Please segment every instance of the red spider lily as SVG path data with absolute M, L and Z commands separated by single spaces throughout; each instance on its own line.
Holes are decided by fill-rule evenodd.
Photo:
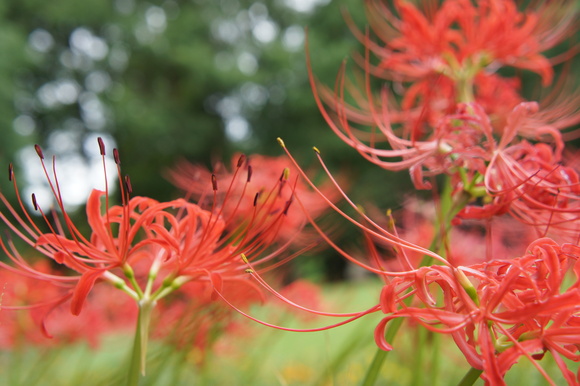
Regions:
M 575 283 L 566 290 L 561 289 L 568 270 L 578 258 L 578 245 L 560 245 L 549 239 L 544 238 L 536 241 L 529 246 L 526 255 L 508 261 L 496 260 L 487 263 L 457 268 L 437 266 L 423 267 L 406 275 L 392 279 L 383 289 L 381 296 L 381 306 L 384 313 L 389 314 L 377 326 L 375 336 L 378 345 L 385 350 L 393 349 L 384 339 L 385 328 L 389 321 L 398 317 L 409 318 L 416 321 L 431 331 L 451 335 L 471 366 L 484 370 L 482 377 L 492 384 L 503 384 L 503 376 L 520 357 L 524 356 L 532 360 L 548 350 L 554 355 L 566 379 L 576 382 L 560 359 L 561 354 L 572 361 L 580 361 L 577 344 L 580 340 L 577 315 L 580 309 L 580 293 L 577 276 Z M 402 300 L 414 295 L 416 300 L 408 307 Z M 536 365 L 540 372 L 549 379 L 541 367 Z
M 282 140 L 278 139 L 280 145 L 284 148 L 292 163 L 297 169 L 307 183 L 326 203 L 330 207 L 366 233 L 384 242 L 399 247 L 403 250 L 414 251 L 429 256 L 443 264 L 448 264 L 443 258 L 435 253 L 400 238 L 396 233 L 392 233 L 382 228 L 362 212 L 360 208 L 353 203 L 339 187 L 335 179 L 326 171 L 332 183 L 340 194 L 358 213 L 362 218 L 361 222 L 349 216 L 336 206 L 334 202 L 325 196 L 299 167 L 286 148 Z M 217 293 L 223 300 L 243 315 L 261 324 L 287 331 L 310 332 L 324 330 L 340 326 L 379 310 L 379 304 L 363 311 L 347 313 L 337 313 L 321 311 L 301 305 L 290 299 L 281 291 L 277 291 L 265 281 L 254 267 L 253 263 L 243 256 L 244 260 L 248 267 L 246 271 L 257 283 L 283 302 L 298 310 L 321 316 L 347 318 L 346 320 L 327 326 L 308 329 L 298 329 L 279 326 L 257 319 L 244 312 L 231 303 L 225 296 L 218 292 Z M 315 222 L 297 194 L 295 198 L 304 211 L 307 219 L 325 241 L 345 258 L 365 269 L 385 277 L 395 277 L 408 274 L 410 271 L 396 272 L 389 272 L 380 267 L 376 267 L 360 261 L 343 250 L 330 239 Z M 406 266 L 412 270 L 410 263 Z M 315 149 L 318 156 L 318 150 Z
M 531 109 L 514 90 L 510 91 L 509 81 L 490 74 L 473 75 L 482 81 L 474 88 L 481 92 L 482 98 L 475 98 L 475 102 L 457 105 L 455 97 L 443 103 L 437 102 L 433 104 L 414 91 L 410 95 L 411 99 L 421 101 L 417 112 L 409 111 L 411 104 L 403 102 L 404 112 L 393 110 L 393 99 L 387 89 L 383 88 L 378 99 L 373 95 L 368 57 L 365 61 L 365 78 L 362 91 L 345 80 L 344 70 L 339 74 L 334 95 L 324 88 L 320 94 L 318 85 L 311 71 L 310 79 L 315 99 L 324 118 L 339 138 L 355 149 L 366 159 L 386 169 L 395 171 L 409 169 L 416 187 L 422 189 L 430 187 L 422 181 L 425 169 L 429 170 L 427 175 L 439 174 L 453 165 L 461 165 L 465 160 L 458 161 L 457 157 L 467 156 L 472 163 L 482 160 L 489 160 L 496 134 L 505 137 L 504 130 L 511 129 L 508 144 L 516 135 L 534 140 L 554 140 L 558 147 L 563 147 L 562 130 L 580 121 L 577 105 L 579 94 L 568 98 L 549 97 L 544 109 L 528 115 L 522 120 L 522 111 Z M 425 87 L 433 95 L 439 93 L 448 94 L 454 80 L 440 78 L 441 84 L 422 86 L 422 80 L 418 80 L 412 87 Z M 431 113 L 435 114 L 426 127 L 412 123 Z M 352 98 L 359 107 L 352 107 L 344 91 L 350 91 Z M 476 168 L 472 166 L 463 169 L 482 171 L 481 165 Z M 473 152 L 479 145 L 487 155 L 482 156 L 481 151 Z M 401 129 L 397 127 L 397 122 L 406 122 Z M 386 142 L 389 146 L 380 147 Z M 474 98 L 465 98 L 470 102 Z
M 324 201 L 315 193 L 307 189 L 306 185 L 299 179 L 290 183 L 288 177 L 297 174 L 296 169 L 285 157 L 270 157 L 258 155 L 253 155 L 249 157 L 235 155 L 232 160 L 232 165 L 229 169 L 223 164 L 216 165 L 213 172 L 221 182 L 228 187 L 227 192 L 221 192 L 222 196 L 229 195 L 243 198 L 237 202 L 233 200 L 224 200 L 225 207 L 221 208 L 225 217 L 235 216 L 238 221 L 250 217 L 254 209 L 251 201 L 256 191 L 262 192 L 260 200 L 268 200 L 273 196 L 277 196 L 276 200 L 271 200 L 271 211 L 273 215 L 283 211 L 287 201 L 292 200 L 294 195 L 299 196 L 305 207 L 313 217 L 318 217 L 328 208 Z M 203 201 L 211 191 L 206 182 L 212 173 L 203 166 L 182 161 L 173 169 L 169 171 L 169 178 L 175 185 L 183 190 L 194 199 Z M 298 233 L 307 222 L 303 212 L 294 210 L 287 213 L 282 227 L 278 234 L 282 241 L 286 241 L 290 239 L 303 245 L 307 245 L 311 241 L 306 232 Z M 328 198 L 334 201 L 338 198 L 328 184 L 321 187 Z M 274 180 L 279 180 L 278 186 L 271 186 Z M 243 172 L 244 176 L 239 176 Z
M 539 227 L 540 235 L 545 235 L 549 227 L 556 231 L 563 230 L 574 236 L 578 229 L 575 225 L 578 210 L 577 199 L 580 187 L 578 175 L 573 169 L 559 165 L 564 144 L 558 127 L 546 123 L 538 125 L 542 115 L 535 102 L 523 102 L 516 106 L 508 116 L 500 138 L 496 140 L 490 119 L 481 106 L 475 103 L 459 105 L 458 111 L 443 118 L 432 134 L 422 142 L 401 138 L 390 125 L 388 108 L 373 112 L 380 135 L 387 139 L 391 149 L 379 149 L 374 145 L 378 142 L 373 136 L 366 142 L 359 139 L 343 114 L 341 128 L 325 113 L 327 120 L 341 139 L 354 148 L 366 159 L 388 170 L 408 170 L 417 189 L 430 189 L 430 184 L 425 181 L 425 177 L 446 173 L 452 177 L 451 183 L 458 193 L 466 192 L 474 198 L 481 197 L 490 201 L 481 206 L 468 206 L 459 214 L 460 218 L 486 218 L 510 212 L 524 223 Z M 533 145 L 520 138 L 533 133 L 536 138 L 549 136 L 554 144 L 555 149 L 544 143 Z
M 150 313 L 156 302 L 189 282 L 201 283 L 210 293 L 216 290 L 221 296 L 225 288 L 252 288 L 257 292 L 261 291 L 255 283 L 250 281 L 246 271 L 247 265 L 239 255 L 243 253 L 256 269 L 264 268 L 278 256 L 284 247 L 272 248 L 271 244 L 277 237 L 291 203 L 275 194 L 264 197 L 258 191 L 251 201 L 252 210 L 247 210 L 245 221 L 236 227 L 230 224 L 236 217 L 235 210 L 225 216 L 221 208 L 228 206 L 224 201 L 235 200 L 234 208 L 244 206 L 246 198 L 226 194 L 219 203 L 219 181 L 214 174 L 208 180 L 214 199 L 211 210 L 202 209 L 199 205 L 180 199 L 162 203 L 146 197 L 130 197 L 131 187 L 128 178 L 121 178 L 119 153 L 114 151 L 115 161 L 118 167 L 122 204 L 111 206 L 107 188 L 103 191 L 93 190 L 87 202 L 86 216 L 92 234 L 86 238 L 73 222 L 64 207 L 56 174 L 51 178 L 46 167 L 41 149 L 37 146 L 37 151 L 56 200 L 58 210 L 44 211 L 33 196 L 33 203 L 45 225 L 46 231 L 36 224 L 35 215 L 29 213 L 19 196 L 15 176 L 11 166 L 9 175 L 17 194 L 20 211 L 13 207 L 4 196 L 0 194 L 5 209 L 0 214 L 0 218 L 19 238 L 62 267 L 63 271 L 47 273 L 38 269 L 18 252 L 11 239 L 1 240 L 1 246 L 12 264 L 0 262 L 0 266 L 7 271 L 62 287 L 59 298 L 50 302 L 53 308 L 71 298 L 71 314 L 78 315 L 85 306 L 85 301 L 97 282 L 104 281 L 125 292 L 137 302 L 140 308 L 139 325 L 141 329 L 141 354 L 145 352 Z M 105 149 L 103 143 L 99 138 L 101 154 L 105 163 Z M 278 205 L 278 200 L 284 200 L 284 206 Z M 3 304 L 5 309 L 16 308 Z
M 431 186 L 423 180 L 425 175 L 435 175 L 443 173 L 453 168 L 461 167 L 465 170 L 484 172 L 484 160 L 489 157 L 489 151 L 494 142 L 493 129 L 485 112 L 478 103 L 460 104 L 454 112 L 446 111 L 438 115 L 439 120 L 434 128 L 426 135 L 416 135 L 415 131 L 403 129 L 402 133 L 393 127 L 393 123 L 401 119 L 408 120 L 408 114 L 400 115 L 390 109 L 390 100 L 387 90 L 383 88 L 379 102 L 375 102 L 371 90 L 368 63 L 366 63 L 365 95 L 358 95 L 355 99 L 364 106 L 364 110 L 358 111 L 349 106 L 344 100 L 344 75 L 339 76 L 337 87 L 340 93 L 333 101 L 331 107 L 335 115 L 327 110 L 317 90 L 316 82 L 310 72 L 310 79 L 315 99 L 323 116 L 333 131 L 346 143 L 358 151 L 365 159 L 386 169 L 396 171 L 409 169 L 415 186 L 419 189 L 427 189 Z M 370 134 L 352 125 L 352 121 L 365 125 L 371 125 Z M 382 150 L 376 146 L 387 141 L 388 147 Z
M 516 105 L 524 100 L 520 93 L 520 80 L 516 78 L 504 78 L 496 74 L 480 73 L 475 76 L 471 85 L 475 98 L 458 98 L 453 80 L 439 75 L 416 81 L 406 88 L 401 102 L 396 97 L 399 87 L 394 87 L 396 91 L 376 97 L 369 91 L 363 94 L 357 88 L 370 88 L 364 85 L 358 87 L 345 78 L 345 74 L 341 70 L 337 82 L 337 90 L 333 91 L 313 79 L 312 86 L 315 96 L 319 100 L 319 108 L 337 112 L 338 118 L 329 113 L 327 120 L 331 118 L 338 127 L 345 126 L 349 120 L 351 125 L 376 126 L 377 116 L 373 115 L 373 111 L 381 111 L 387 104 L 389 111 L 389 122 L 396 127 L 399 136 L 413 140 L 423 140 L 432 133 L 432 129 L 448 114 L 453 114 L 457 107 L 457 101 L 468 102 L 475 102 L 481 105 L 490 117 L 494 131 L 500 131 L 509 113 Z M 364 140 L 371 136 L 368 129 L 357 129 L 361 132 L 356 136 Z M 578 116 L 574 114 L 575 108 L 570 107 L 571 122 L 577 122 Z M 380 142 L 382 136 L 377 135 L 375 141 Z M 364 71 L 371 71 L 367 64 Z
M 367 5 L 370 26 L 379 39 L 379 43 L 368 43 L 370 48 L 380 59 L 376 72 L 387 77 L 415 81 L 433 73 L 440 73 L 452 79 L 457 83 L 467 80 L 483 69 L 492 71 L 502 66 L 509 66 L 533 71 L 541 75 L 545 84 L 550 84 L 553 75 L 552 64 L 542 53 L 560 43 L 573 33 L 574 5 L 565 1 L 543 3 L 533 10 L 519 11 L 514 0 L 490 0 L 475 2 L 468 0 L 424 1 L 421 10 L 408 1 L 394 1 L 394 12 L 383 2 L 376 0 L 368 0 Z
M 400 170 L 406 168 L 395 161 L 409 155 L 400 148 L 414 147 L 416 153 L 423 153 L 434 149 L 426 145 L 441 134 L 441 127 L 449 124 L 450 118 L 455 118 L 459 111 L 466 110 L 465 106 L 478 106 L 480 111 L 475 113 L 476 119 L 484 118 L 489 121 L 489 134 L 496 138 L 502 136 L 519 105 L 526 103 L 519 94 L 519 81 L 515 78 L 505 79 L 493 74 L 477 74 L 474 87 L 478 94 L 473 103 L 457 104 L 457 99 L 450 94 L 454 83 L 450 80 L 439 80 L 435 86 L 423 81 L 415 82 L 409 91 L 409 96 L 419 104 L 415 109 L 408 103 L 404 102 L 397 108 L 397 102 L 385 87 L 377 97 L 371 90 L 369 73 L 363 86 L 364 94 L 344 79 L 342 71 L 337 81 L 337 91 L 333 93 L 317 83 L 310 72 L 311 83 L 315 99 L 323 116 L 333 131 L 346 143 L 357 150 L 370 161 L 390 170 Z M 578 130 L 564 131 L 580 123 L 580 113 L 578 109 L 580 94 L 565 92 L 565 86 L 561 85 L 541 102 L 540 109 L 522 119 L 518 119 L 517 136 L 534 141 L 552 141 L 563 147 L 563 139 L 570 140 L 578 137 Z M 431 95 L 428 100 L 420 96 L 414 88 L 426 88 Z M 347 101 L 346 91 L 351 93 L 356 104 Z M 379 149 L 386 142 L 392 149 Z M 373 161 L 370 157 L 386 160 L 385 162 Z
M 357 32 L 367 51 L 364 59 L 358 59 L 365 72 L 364 81 L 354 83 L 347 79 L 345 68 L 340 71 L 334 91 L 318 83 L 310 72 L 311 86 L 320 109 L 330 126 L 341 139 L 360 152 L 376 158 L 407 156 L 404 152 L 393 152 L 387 155 L 376 147 L 387 141 L 394 151 L 401 148 L 392 144 L 394 137 L 413 145 L 417 144 L 417 151 L 423 153 L 432 149 L 423 148 L 425 142 L 433 140 L 441 123 L 456 112 L 458 102 L 477 103 L 489 117 L 494 134 L 501 134 L 511 111 L 524 100 L 520 93 L 521 82 L 517 77 L 505 78 L 495 73 L 499 67 L 506 66 L 532 70 L 540 74 L 546 85 L 552 82 L 554 61 L 549 60 L 540 53 L 557 45 L 572 34 L 575 9 L 571 1 L 543 2 L 535 11 L 519 12 L 514 1 L 504 0 L 491 0 L 476 2 L 468 0 L 424 1 L 421 10 L 408 1 L 394 1 L 394 11 L 385 3 L 377 0 L 368 0 L 367 4 L 369 23 L 381 42 L 372 42 L 369 37 Z M 577 124 L 580 120 L 577 106 L 580 95 L 576 92 L 563 92 L 567 87 L 561 83 L 543 104 L 541 112 L 520 128 L 520 135 L 535 140 L 546 134 L 545 129 L 553 131 L 561 130 Z M 382 89 L 380 97 L 374 96 L 372 76 L 393 81 L 393 92 Z M 379 64 L 373 66 L 370 62 L 370 51 L 379 58 Z M 385 164 L 375 162 L 394 171 L 398 163 Z M 394 94 L 402 94 L 402 101 L 398 102 Z M 575 131 L 567 136 L 572 139 L 578 135 Z M 573 48 L 564 58 L 574 54 Z
M 535 362 L 547 351 L 551 352 L 566 379 L 573 384 L 578 382 L 566 367 L 561 357 L 574 361 L 580 361 L 579 348 L 580 334 L 578 314 L 580 310 L 580 272 L 576 269 L 574 278 L 566 280 L 580 253 L 580 247 L 575 244 L 560 245 L 548 238 L 539 239 L 530 244 L 523 256 L 507 260 L 491 255 L 486 262 L 478 264 L 469 263 L 474 246 L 449 251 L 448 261 L 404 239 L 404 232 L 382 228 L 369 218 L 344 195 L 346 200 L 364 220 L 359 222 L 333 206 L 335 210 L 360 229 L 371 239 L 394 247 L 402 268 L 392 272 L 378 256 L 376 248 L 369 247 L 371 266 L 356 260 L 331 241 L 326 239 L 340 254 L 364 268 L 377 274 L 385 280 L 380 302 L 381 310 L 387 315 L 376 328 L 375 337 L 380 348 L 390 351 L 392 347 L 385 341 L 385 329 L 389 321 L 398 318 L 410 318 L 432 331 L 452 336 L 472 367 L 483 370 L 482 377 L 492 384 L 502 384 L 505 373 L 522 357 L 530 359 L 542 374 L 549 379 L 548 374 Z M 415 268 L 410 258 L 414 252 L 434 258 L 445 265 Z M 456 266 L 456 262 L 467 262 L 467 266 Z M 287 154 L 293 160 L 284 144 L 280 141 Z M 375 312 L 371 309 L 363 312 Z

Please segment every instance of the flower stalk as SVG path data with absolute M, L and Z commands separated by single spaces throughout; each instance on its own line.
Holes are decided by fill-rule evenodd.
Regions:
M 458 386 L 472 386 L 480 377 L 483 372 L 483 370 L 478 369 L 471 367 L 468 371 L 458 384 Z
M 143 299 L 139 301 L 139 310 L 135 332 L 132 352 L 130 360 L 128 377 L 127 380 L 127 386 L 138 386 L 140 379 L 145 376 L 146 368 L 146 361 L 149 331 L 149 327 L 151 319 L 151 313 L 155 305 L 155 302 L 148 299 Z

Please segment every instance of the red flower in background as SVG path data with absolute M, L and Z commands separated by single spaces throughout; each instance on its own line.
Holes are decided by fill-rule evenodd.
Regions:
M 137 312 L 137 307 L 129 297 L 117 296 L 118 290 L 110 286 L 97 286 L 91 293 L 82 313 L 77 316 L 72 315 L 67 301 L 70 297 L 70 288 L 48 281 L 3 269 L 0 272 L 0 285 L 2 289 L 2 302 L 0 308 L 4 309 L 0 314 L 0 348 L 11 349 L 32 343 L 39 346 L 63 344 L 86 340 L 93 347 L 99 346 L 102 334 L 132 329 Z M 31 265 L 35 270 L 56 277 L 63 273 L 50 267 L 48 260 L 41 260 Z M 22 310 L 18 312 L 7 312 L 11 309 Z M 47 336 L 55 339 L 45 339 Z
M 183 285 L 174 296 L 164 298 L 157 304 L 158 312 L 152 317 L 152 324 L 153 338 L 160 339 L 175 346 L 177 349 L 190 351 L 197 365 L 203 365 L 207 352 L 211 350 L 225 332 L 239 335 L 245 332 L 237 322 L 235 310 L 223 303 L 216 301 L 213 291 L 204 282 L 192 281 Z M 265 298 L 261 288 L 253 286 L 249 281 L 238 283 L 225 281 L 220 291 L 226 298 L 238 306 L 245 309 L 251 305 L 263 302 Z
M 462 76 L 473 76 L 480 69 L 495 69 L 502 66 L 509 66 L 533 71 L 541 75 L 545 84 L 550 84 L 553 74 L 552 65 L 542 53 L 560 43 L 572 33 L 571 26 L 574 21 L 573 13 L 567 12 L 573 9 L 573 3 L 562 1 L 543 3 L 535 10 L 518 11 L 516 2 L 509 0 L 487 0 L 475 2 L 468 0 L 424 1 L 421 10 L 409 1 L 395 0 L 392 12 L 384 2 L 377 0 L 368 0 L 367 4 L 369 21 L 372 29 L 380 39 L 380 43 L 369 43 L 369 48 L 381 59 L 376 71 L 385 71 L 385 77 L 402 77 L 407 80 L 417 81 L 432 73 L 440 73 L 456 81 L 460 81 Z M 474 71 L 463 75 L 462 71 Z
M 221 213 L 227 218 L 231 218 L 230 224 L 241 222 L 249 218 L 254 210 L 253 201 L 256 192 L 260 192 L 258 203 L 269 201 L 269 213 L 276 215 L 286 210 L 286 203 L 293 200 L 293 196 L 298 196 L 306 209 L 313 218 L 319 217 L 324 211 L 328 210 L 328 205 L 320 196 L 308 188 L 302 180 L 294 177 L 299 175 L 296 169 L 289 160 L 284 157 L 271 157 L 259 155 L 245 156 L 235 155 L 232 159 L 232 164 L 230 168 L 222 164 L 216 164 L 213 172 L 223 188 L 219 193 L 224 204 L 220 209 Z M 205 166 L 192 164 L 183 160 L 168 172 L 170 181 L 186 192 L 187 196 L 202 203 L 211 197 L 211 186 L 208 182 L 212 173 Z M 308 223 L 303 211 L 297 210 L 291 210 L 286 213 L 283 224 L 278 235 L 280 241 L 291 241 L 304 245 L 311 244 L 315 235 L 300 230 Z M 327 198 L 334 202 L 338 200 L 339 196 L 329 184 L 323 184 L 321 188 Z M 227 196 L 238 197 L 238 200 L 224 200 Z M 277 186 L 271 183 L 278 180 Z
M 553 77 L 553 63 L 542 54 L 572 35 L 574 31 L 574 5 L 568 1 L 543 2 L 534 10 L 519 11 L 516 2 L 509 0 L 488 0 L 476 2 L 469 0 L 424 1 L 419 8 L 409 1 L 395 1 L 391 10 L 383 1 L 367 0 L 369 24 L 380 42 L 371 42 L 359 35 L 369 50 L 377 56 L 379 61 L 371 70 L 374 75 L 395 81 L 413 83 L 403 95 L 402 107 L 405 112 L 416 108 L 424 116 L 417 116 L 413 120 L 428 122 L 432 125 L 446 112 L 452 112 L 457 101 L 468 102 L 475 101 L 483 105 L 487 113 L 494 117 L 501 116 L 521 101 L 518 82 L 492 75 L 498 68 L 506 66 L 533 71 L 540 75 L 545 85 L 550 85 Z M 494 90 L 495 98 L 489 99 L 490 90 Z
M 476 219 L 464 220 L 459 224 L 453 227 L 445 234 L 444 239 L 447 260 L 454 266 L 469 266 L 493 260 L 507 260 L 524 253 L 526 247 L 536 239 L 536 233 L 533 227 L 524 225 L 508 215 L 486 218 L 482 221 Z M 435 205 L 430 201 L 422 201 L 416 198 L 408 198 L 403 203 L 403 207 L 393 214 L 398 235 L 405 240 L 427 249 L 437 233 L 442 231 L 437 228 L 437 215 Z M 400 271 L 404 269 L 401 259 L 389 255 L 381 260 L 381 266 L 390 271 Z M 420 252 L 407 252 L 407 257 L 413 267 L 419 268 L 424 255 Z M 386 249 L 390 246 L 375 239 L 374 242 Z M 469 251 L 468 255 L 465 251 Z
M 211 350 L 219 355 L 244 355 L 244 352 L 236 352 L 240 347 L 233 347 L 230 343 L 232 336 L 251 342 L 260 331 L 255 324 L 248 324 L 248 320 L 236 318 L 237 314 L 232 308 L 221 302 L 215 302 L 211 292 L 199 282 L 190 282 L 185 284 L 175 296 L 164 298 L 158 305 L 159 312 L 153 317 L 152 324 L 153 336 L 174 345 L 177 349 L 190 351 L 196 364 L 203 365 L 207 353 Z M 249 306 L 267 302 L 269 315 L 284 320 L 289 314 L 310 322 L 313 315 L 300 311 L 298 308 L 277 300 L 275 296 L 264 296 L 260 288 L 241 290 L 240 286 L 224 284 L 221 294 L 227 299 L 242 309 L 247 309 Z M 311 309 L 319 309 L 322 302 L 320 288 L 314 284 L 303 280 L 298 280 L 280 288 L 279 295 L 284 298 Z
M 566 1 L 544 2 L 531 11 L 520 12 L 513 0 L 490 0 L 475 2 L 467 0 L 423 1 L 421 8 L 407 1 L 395 1 L 392 10 L 384 1 L 368 0 L 367 5 L 370 26 L 379 41 L 375 42 L 369 37 L 355 31 L 368 53 L 360 61 L 365 73 L 364 80 L 346 78 L 346 68 L 341 69 L 334 90 L 318 83 L 310 73 L 311 84 L 317 104 L 328 124 L 341 139 L 371 162 L 390 170 L 408 169 L 439 153 L 449 153 L 448 148 L 433 143 L 441 138 L 441 132 L 463 108 L 458 103 L 476 104 L 481 110 L 474 119 L 485 115 L 491 129 L 486 135 L 501 136 L 512 111 L 525 100 L 520 94 L 521 80 L 516 77 L 502 77 L 495 71 L 504 66 L 530 70 L 540 74 L 546 85 L 552 83 L 554 61 L 547 58 L 541 53 L 558 45 L 574 33 L 574 4 Z M 540 110 L 520 125 L 518 135 L 531 140 L 544 140 L 546 136 L 561 142 L 560 131 L 579 123 L 578 103 L 580 96 L 575 90 L 570 94 L 567 87 L 560 82 L 553 93 L 546 98 Z M 380 82 L 380 92 L 376 95 L 374 88 L 377 83 L 371 76 L 392 80 L 392 88 Z M 424 187 L 418 180 L 420 166 L 412 170 L 416 187 Z M 371 65 L 370 51 L 379 59 L 377 64 Z M 574 47 L 561 57 L 570 57 L 575 51 Z M 566 134 L 568 138 L 578 137 L 576 132 Z
M 407 139 L 399 136 L 391 124 L 389 111 L 385 105 L 382 111 L 373 112 L 378 131 L 373 136 L 366 140 L 357 137 L 358 132 L 344 119 L 341 127 L 331 122 L 331 126 L 341 139 L 354 148 L 367 160 L 385 169 L 395 171 L 408 170 L 417 189 L 427 189 L 431 186 L 425 181 L 425 177 L 433 176 L 445 173 L 450 174 L 457 174 L 459 167 L 471 176 L 476 172 L 485 173 L 486 163 L 491 157 L 495 142 L 493 135 L 493 129 L 486 114 L 478 104 L 459 104 L 455 113 L 446 115 L 434 129 L 431 135 L 420 141 Z M 378 137 L 384 138 L 390 148 L 380 149 L 375 146 L 382 141 Z

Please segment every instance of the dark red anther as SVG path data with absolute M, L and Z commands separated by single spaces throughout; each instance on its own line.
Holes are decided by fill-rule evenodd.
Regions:
M 40 146 L 36 144 L 34 146 L 37 153 L 40 158 L 40 159 L 44 160 L 44 155 L 42 150 Z
M 98 137 L 97 140 L 99 145 L 100 153 L 103 157 L 105 154 L 105 146 L 103 141 L 101 137 Z
M 241 167 L 246 159 L 246 156 L 243 154 L 241 154 L 238 160 L 237 165 L 238 168 Z
M 114 160 L 117 165 L 120 165 L 120 158 L 119 154 L 118 149 L 114 148 L 113 150 L 113 154 Z
M 8 178 L 10 182 L 12 181 L 13 177 L 13 167 L 12 163 L 9 163 L 8 172 Z
M 247 174 L 247 182 L 250 182 L 252 174 L 252 166 L 250 165 L 248 165 Z
M 128 194 L 132 194 L 132 187 L 130 179 L 131 178 L 127 175 L 125 175 L 124 180 L 125 184 L 125 188 L 126 188 Z
M 279 181 L 283 181 L 285 177 L 285 171 L 283 171 L 279 179 Z
M 284 179 L 285 180 L 280 180 L 280 182 L 278 192 L 278 196 L 280 197 L 282 196 L 282 192 L 285 185 L 287 181 Z
M 292 203 L 292 197 L 287 201 L 286 202 L 285 207 L 282 214 L 287 215 L 289 208 Z
M 257 204 L 258 199 L 260 194 L 261 193 L 257 192 L 254 198 L 253 206 L 255 207 Z
M 212 174 L 211 178 L 212 182 L 212 186 L 214 191 L 217 191 L 218 187 L 217 189 L 217 179 L 215 174 Z
M 32 197 L 32 201 L 34 209 L 34 210 L 38 210 L 38 206 L 35 194 L 33 192 L 31 196 Z

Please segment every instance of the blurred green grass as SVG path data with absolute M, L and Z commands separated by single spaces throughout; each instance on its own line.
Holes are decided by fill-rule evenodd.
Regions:
M 376 313 L 332 330 L 304 333 L 280 331 L 240 318 L 242 333 L 224 335 L 220 337 L 213 351 L 206 353 L 204 364 L 199 366 L 199 352 L 187 349 L 177 350 L 172 346 L 154 340 L 149 351 L 147 375 L 139 385 L 334 385 L 339 386 L 360 384 L 377 349 L 373 337 L 374 329 L 382 314 Z M 16 351 L 4 351 L 0 353 L 0 385 L 56 385 L 60 386 L 87 385 L 123 385 L 133 337 L 126 335 L 107 336 L 98 348 L 94 349 L 83 343 L 47 348 L 30 347 Z M 400 331 L 379 377 L 377 385 L 456 385 L 469 368 L 465 360 L 449 338 L 435 336 L 422 329 L 405 325 Z M 380 281 L 369 280 L 323 286 L 323 296 L 326 310 L 349 312 L 366 309 L 377 303 L 381 285 Z M 313 328 L 334 323 L 335 319 L 318 317 L 307 320 L 295 314 L 266 305 L 251 311 L 252 315 L 267 321 L 289 327 Z M 548 384 L 526 359 L 522 359 L 506 376 L 507 384 L 544 385 Z M 557 384 L 566 384 L 550 355 L 546 355 L 540 363 L 554 379 Z

